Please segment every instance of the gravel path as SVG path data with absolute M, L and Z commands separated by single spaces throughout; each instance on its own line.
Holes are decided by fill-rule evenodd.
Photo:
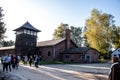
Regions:
M 20 65 L 18 70 L 12 70 L 12 72 L 4 72 L 4 73 L 7 77 L 6 80 L 8 79 L 9 80 L 107 80 L 108 76 L 107 73 L 108 75 L 109 69 L 111 64 L 109 63 L 103 63 L 101 64 L 74 64 L 58 65 L 44 65 L 38 66 L 40 67 L 36 69 L 34 66 L 30 67 L 31 66 Z M 0 68 L 2 69 L 2 67 L 0 64 Z M 3 74 L 3 72 L 1 73 Z

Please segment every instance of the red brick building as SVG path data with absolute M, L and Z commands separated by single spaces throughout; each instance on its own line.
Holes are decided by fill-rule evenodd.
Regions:
M 92 48 L 88 47 L 81 47 L 77 48 L 67 49 L 65 50 L 61 53 L 63 62 L 78 62 L 83 63 L 84 62 L 85 63 L 98 62 L 99 58 L 99 52 L 96 50 Z
M 61 54 L 60 53 L 67 49 L 69 45 L 69 48 L 73 48 L 77 47 L 70 39 L 70 44 L 68 45 L 66 45 L 66 38 L 64 38 L 62 39 L 51 40 L 47 41 L 39 42 L 37 46 L 37 49 L 43 60 L 61 60 Z
M 69 49 L 77 47 L 76 44 L 74 44 L 72 40 L 70 38 L 70 30 L 68 29 L 66 29 L 66 33 L 65 38 L 57 39 L 50 40 L 46 41 L 40 42 L 37 43 L 37 49 L 43 60 L 59 60 L 63 59 L 61 58 L 61 54 L 60 53 L 67 49 Z

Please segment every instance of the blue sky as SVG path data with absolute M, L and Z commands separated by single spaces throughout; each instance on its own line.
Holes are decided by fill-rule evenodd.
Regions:
M 68 26 L 83 27 L 85 24 L 85 20 L 89 18 L 92 9 L 95 8 L 101 11 L 106 13 L 111 14 L 116 18 L 113 19 L 117 22 L 114 23 L 118 26 L 120 26 L 120 10 L 119 3 L 120 5 L 120 0 L 0 0 L 0 5 L 3 9 L 4 11 L 3 13 L 5 14 L 4 19 L 5 24 L 6 22 L 6 26 L 7 30 L 5 35 L 9 37 L 5 39 L 7 40 L 11 40 L 15 41 L 15 35 L 13 30 L 19 27 L 25 23 L 27 21 L 29 21 L 32 25 L 38 29 L 39 29 L 43 32 L 38 33 L 38 41 L 40 41 L 49 40 L 53 38 L 53 34 L 55 29 L 59 26 L 61 22 L 68 24 L 70 25 Z

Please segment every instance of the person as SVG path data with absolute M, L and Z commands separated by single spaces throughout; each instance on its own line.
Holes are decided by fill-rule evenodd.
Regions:
M 41 65 L 42 58 L 43 57 L 39 56 L 39 64 Z
M 27 65 L 28 58 L 26 54 L 24 57 L 24 65 Z
M 8 64 L 9 70 L 11 73 L 11 61 L 12 59 L 10 53 L 8 56 Z
M 36 68 L 38 68 L 39 60 L 38 55 L 36 55 L 35 58 L 34 63 Z
M 3 70 L 3 72 L 6 71 L 8 72 L 8 56 L 6 55 L 5 54 L 2 58 Z
M 30 55 L 29 62 L 30 67 L 33 61 L 32 55 L 31 57 Z
M 18 69 L 17 63 L 18 65 L 18 60 L 16 55 L 13 55 L 12 63 L 13 61 L 12 66 L 13 69 Z
M 17 68 L 18 68 L 20 60 L 21 60 L 21 58 L 18 54 L 17 56 L 17 62 L 18 60 L 17 64 Z
M 112 57 L 112 64 L 110 69 L 109 76 L 108 80 L 120 80 L 120 62 L 118 57 L 117 56 L 113 56 L 115 57 Z

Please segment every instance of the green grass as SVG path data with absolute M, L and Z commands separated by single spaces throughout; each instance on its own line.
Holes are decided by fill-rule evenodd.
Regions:
M 64 62 L 58 61 L 43 61 L 39 62 L 39 64 L 64 64 Z

